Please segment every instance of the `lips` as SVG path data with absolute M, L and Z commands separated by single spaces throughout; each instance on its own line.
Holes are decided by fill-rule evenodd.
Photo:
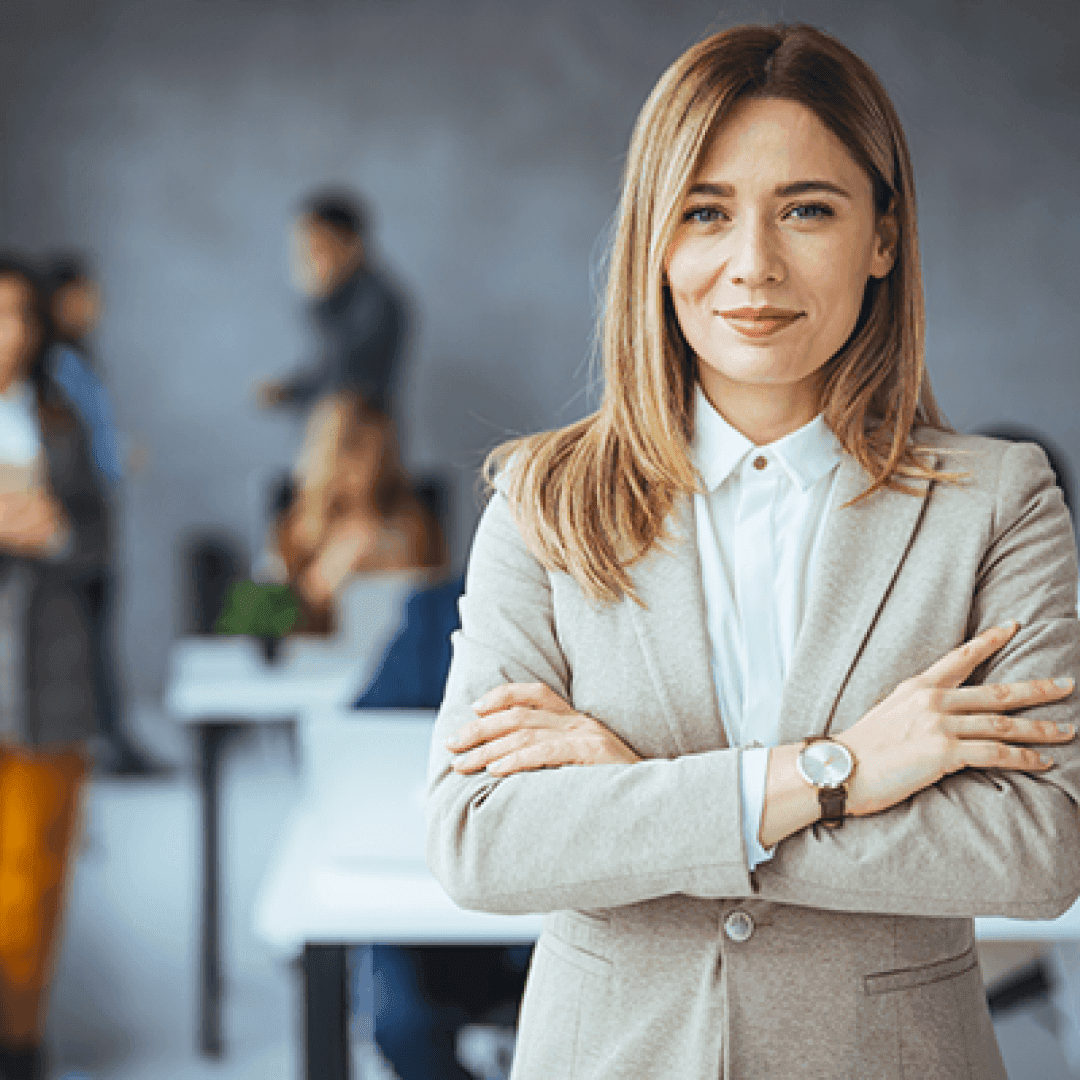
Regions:
M 725 313 L 723 317 L 731 327 L 744 336 L 752 339 L 768 337 L 792 324 L 801 317 L 801 313 L 781 315 L 749 316 L 735 313 L 729 314 Z

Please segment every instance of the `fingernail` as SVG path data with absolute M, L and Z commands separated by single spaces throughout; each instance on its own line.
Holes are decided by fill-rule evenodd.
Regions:
M 449 749 L 453 749 L 459 745 L 460 741 L 459 737 L 455 735 L 451 737 L 446 740 L 444 745 Z
M 1000 626 L 999 629 L 1007 633 L 1012 633 L 1019 627 L 1019 623 L 1015 620 L 1011 620 L 1011 621 Z
M 474 711 L 478 711 L 484 708 L 485 697 L 481 697 L 472 703 L 472 707 Z
M 1072 677 L 1054 678 L 1054 685 L 1060 689 L 1071 689 L 1074 684 Z
M 1071 723 L 1060 722 L 1056 725 L 1059 732 L 1063 734 L 1072 735 L 1075 733 L 1075 725 Z
M 1041 764 L 1046 765 L 1051 765 L 1054 763 L 1051 755 L 1043 753 L 1039 755 L 1039 759 Z

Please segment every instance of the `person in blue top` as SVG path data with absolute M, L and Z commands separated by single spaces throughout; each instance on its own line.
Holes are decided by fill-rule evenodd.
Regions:
M 85 260 L 68 254 L 47 261 L 50 315 L 53 323 L 53 342 L 46 361 L 51 379 L 60 386 L 88 432 L 92 459 L 104 484 L 113 516 L 122 479 L 145 464 L 145 454 L 117 429 L 112 401 L 88 342 L 101 314 L 100 289 Z M 117 576 L 114 551 L 103 572 L 85 583 L 85 600 L 93 624 L 95 681 L 100 729 L 112 752 L 103 764 L 114 775 L 145 776 L 165 774 L 171 770 L 148 757 L 123 728 L 120 682 L 114 646 Z

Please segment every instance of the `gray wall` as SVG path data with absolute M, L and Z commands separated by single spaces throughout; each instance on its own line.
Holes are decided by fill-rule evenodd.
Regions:
M 593 299 L 589 276 L 615 201 L 619 172 L 634 116 L 659 73 L 686 46 L 709 30 L 761 18 L 811 21 L 839 35 L 879 71 L 906 125 L 916 165 L 929 316 L 929 358 L 937 391 L 950 418 L 962 429 L 1005 417 L 1039 425 L 1080 465 L 1080 422 L 1076 408 L 1078 284 L 1073 262 L 1080 245 L 1077 179 L 1080 5 L 1057 3 L 826 0 L 761 4 L 600 0 L 567 4 L 465 0 L 6 0 L 0 7 L 0 246 L 86 248 L 98 257 L 108 305 L 98 343 L 125 425 L 149 444 L 152 464 L 128 484 L 123 507 L 124 657 L 132 687 L 144 692 L 161 689 L 168 645 L 179 623 L 177 538 L 192 525 L 222 524 L 253 535 L 257 476 L 288 463 L 299 438 L 294 421 L 257 414 L 249 396 L 254 380 L 286 371 L 305 354 L 309 338 L 288 280 L 285 222 L 296 197 L 326 181 L 347 182 L 368 193 L 377 209 L 376 247 L 414 298 L 420 315 L 404 387 L 403 443 L 411 466 L 450 468 L 457 482 L 455 558 L 462 565 L 477 512 L 472 483 L 481 454 L 506 434 L 565 423 L 584 415 Z

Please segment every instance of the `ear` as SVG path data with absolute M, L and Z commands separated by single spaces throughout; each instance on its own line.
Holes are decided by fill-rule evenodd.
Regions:
M 894 265 L 899 243 L 899 227 L 894 210 L 891 206 L 888 211 L 879 216 L 877 223 L 874 250 L 871 261 L 870 275 L 876 278 L 883 278 L 887 276 Z

